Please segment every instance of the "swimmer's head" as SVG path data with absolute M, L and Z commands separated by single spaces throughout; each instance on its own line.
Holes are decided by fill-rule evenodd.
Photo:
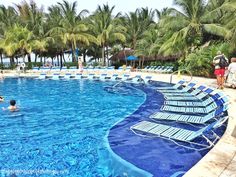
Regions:
M 16 101 L 14 100 L 10 100 L 10 104 L 11 106 L 15 106 L 16 105 Z

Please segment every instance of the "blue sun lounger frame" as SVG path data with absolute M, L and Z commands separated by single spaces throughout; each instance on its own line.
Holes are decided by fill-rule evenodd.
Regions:
M 150 116 L 150 118 L 156 120 L 160 120 L 175 121 L 185 123 L 202 124 L 204 124 L 209 121 L 217 117 L 218 116 L 222 115 L 222 114 L 229 109 L 228 104 L 224 104 L 224 105 L 210 113 L 206 115 L 194 115 L 178 114 L 163 112 L 154 113 L 154 114 Z
M 208 96 L 210 96 L 208 95 L 214 91 L 214 90 L 210 88 L 205 89 L 207 90 L 201 91 L 197 89 L 196 91 L 196 89 L 191 93 L 193 94 L 188 94 L 191 96 L 184 96 L 186 95 L 178 96 L 170 96 L 164 98 L 169 101 L 169 100 L 178 101 L 184 100 L 185 101 L 189 100 L 190 101 L 198 101 L 203 99 L 207 97 Z M 198 94 L 195 94 L 196 93 Z
M 178 83 L 172 86 L 168 87 L 159 87 L 158 86 L 157 91 L 172 90 L 175 90 L 179 88 L 183 88 L 182 87 L 185 82 L 184 80 L 180 80 Z
M 165 95 L 172 94 L 170 95 L 177 94 L 188 93 L 189 91 L 193 89 L 193 87 L 197 84 L 195 83 L 191 83 L 193 82 L 190 83 L 183 88 L 184 89 L 171 90 L 167 90 L 159 91 Z
M 229 101 L 227 97 L 224 97 L 220 99 L 213 102 L 207 106 L 205 107 L 195 107 L 197 106 L 190 107 L 186 107 L 172 106 L 166 105 L 162 106 L 161 110 L 173 112 L 188 113 L 200 113 L 204 114 L 205 113 L 209 113 L 216 109 L 218 107 L 224 104 L 224 103 L 228 103 Z
M 160 137 L 164 137 L 170 139 L 172 139 L 185 142 L 190 142 L 196 138 L 202 135 L 203 135 L 203 133 L 208 131 L 214 128 L 214 126 L 219 122 L 217 121 L 216 121 L 209 125 L 198 130 L 199 131 L 195 131 L 179 128 L 170 126 L 156 123 L 147 121 L 143 121 L 139 123 L 132 126 L 131 129 L 135 131 L 142 131 L 140 132 L 156 135 Z

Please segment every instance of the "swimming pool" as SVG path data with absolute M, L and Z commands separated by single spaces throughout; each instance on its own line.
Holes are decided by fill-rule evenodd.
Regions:
M 0 86 L 0 93 L 4 93 L 6 102 L 0 105 L 6 107 L 8 99 L 16 99 L 18 104 L 21 108 L 20 112 L 11 113 L 7 112 L 1 112 L 0 124 L 1 128 L 0 134 L 1 150 L 0 163 L 2 172 L 8 173 L 12 172 L 20 176 L 25 176 L 25 174 L 48 176 L 55 174 L 59 176 L 136 176 L 134 172 L 127 173 L 128 169 L 124 168 L 133 168 L 133 166 L 128 164 L 121 165 L 126 161 L 146 171 L 154 176 L 170 176 L 174 174 L 178 174 L 182 175 L 206 154 L 210 150 L 198 151 L 192 150 L 181 147 L 167 140 L 141 137 L 137 136 L 130 130 L 130 126 L 136 122 L 149 117 L 153 112 L 158 111 L 164 100 L 160 93 L 156 92 L 154 83 L 153 88 L 140 85 L 135 86 L 128 84 L 121 87 L 113 92 L 103 89 L 115 84 L 111 82 L 100 82 L 84 80 L 55 81 L 51 80 L 17 79 L 6 79 Z M 219 129 L 219 135 L 223 134 L 225 128 Z M 110 154 L 114 152 L 118 155 Z
M 1 127 L 0 134 L 1 150 L 0 161 L 1 169 L 8 170 L 25 170 L 24 174 L 32 170 L 42 170 L 41 173 L 47 176 L 51 173 L 63 173 L 62 176 L 105 176 L 109 174 L 99 162 L 101 153 L 99 152 L 107 148 L 105 145 L 104 138 L 108 130 L 118 121 L 135 111 L 145 100 L 145 95 L 142 91 L 136 90 L 134 94 L 115 94 L 107 92 L 103 88 L 113 83 L 86 81 L 57 81 L 47 80 L 43 81 L 30 79 L 6 79 L 0 86 L 0 93 L 4 93 L 5 99 L 5 103 L 0 105 L 6 107 L 9 99 L 16 99 L 21 111 L 13 113 L 5 112 L 1 111 L 0 125 Z M 130 93 L 134 92 L 133 88 L 129 87 Z

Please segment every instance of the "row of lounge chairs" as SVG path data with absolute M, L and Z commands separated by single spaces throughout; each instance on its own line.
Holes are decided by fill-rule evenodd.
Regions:
M 136 77 L 132 77 L 128 74 L 125 74 L 121 75 L 115 74 L 109 75 L 105 73 L 97 75 L 95 74 L 82 74 L 78 73 L 74 74 L 70 73 L 63 74 L 55 73 L 51 75 L 45 73 L 41 73 L 38 77 L 38 79 L 50 79 L 54 80 L 65 79 L 88 79 L 93 80 L 110 81 L 122 81 L 136 83 L 144 82 L 147 83 L 152 79 L 152 76 L 147 76 L 143 78 L 139 75 L 134 76 Z
M 161 108 L 161 111 L 153 114 L 150 117 L 152 121 L 142 121 L 132 126 L 131 129 L 136 132 L 136 131 L 149 134 L 155 135 L 159 137 L 187 142 L 190 142 L 196 138 L 202 135 L 204 138 L 204 133 L 209 131 L 216 127 L 220 122 L 224 121 L 228 118 L 227 113 L 229 102 L 228 97 L 222 93 L 218 91 L 208 87 L 201 85 L 197 87 L 195 83 L 190 83 L 184 86 L 185 81 L 180 81 L 175 85 L 171 87 L 161 87 L 156 90 L 163 94 L 165 98 L 164 104 Z M 201 124 L 205 126 L 197 131 L 176 127 L 174 127 L 160 123 L 156 123 L 156 121 L 175 121 L 182 124 Z
M 172 73 L 173 72 L 173 68 L 175 67 L 172 66 L 146 66 L 145 68 L 140 71 L 149 72 L 164 73 Z
M 65 67 L 33 67 L 32 70 L 34 72 L 50 72 L 48 71 L 57 72 L 74 72 L 79 71 L 76 66 L 72 66 L 68 68 L 64 66 Z M 114 71 L 115 69 L 115 67 L 114 66 L 106 67 L 94 67 L 90 66 L 92 67 L 84 67 L 83 70 L 86 71 L 95 71 L 93 72 L 100 71 Z M 123 67 L 120 67 L 119 66 L 118 71 L 125 71 L 129 72 L 131 71 L 131 67 L 126 67 L 124 70 Z

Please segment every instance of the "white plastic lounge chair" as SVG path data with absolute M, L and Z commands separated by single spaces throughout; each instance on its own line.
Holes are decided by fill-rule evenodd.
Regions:
M 91 80 L 93 80 L 95 76 L 95 74 L 89 74 L 87 78 Z
M 116 81 L 118 78 L 118 74 L 113 74 L 110 80 L 112 81 Z
M 38 78 L 39 79 L 46 79 L 46 73 L 41 73 Z
M 32 70 L 34 72 L 39 72 L 39 67 L 33 67 Z
M 228 102 L 221 107 L 220 108 L 213 111 L 206 115 L 189 115 L 177 114 L 164 112 L 160 112 L 154 113 L 154 114 L 150 116 L 150 118 L 160 120 L 165 120 L 176 121 L 186 123 L 203 124 L 212 119 L 213 119 L 228 110 Z
M 194 101 L 201 100 L 207 97 L 208 96 L 210 96 L 208 95 L 214 91 L 214 90 L 210 88 L 208 88 L 203 91 L 205 92 L 202 92 L 196 95 L 190 94 L 193 96 L 184 96 L 186 95 L 178 96 L 168 96 L 164 98 L 169 101 L 169 100 L 182 101 L 180 100 L 188 101 L 186 100 L 190 101 Z
M 186 86 L 182 88 L 184 89 L 170 90 L 166 90 L 160 91 L 161 93 L 165 95 L 170 95 L 177 94 L 188 93 L 192 88 L 193 90 L 193 87 L 197 84 L 195 83 L 191 83 L 193 82 L 190 83 Z
M 220 106 L 224 105 L 223 104 L 228 102 L 228 97 L 224 97 L 217 100 L 216 101 L 211 103 L 205 107 L 183 107 L 173 106 L 163 105 L 161 109 L 161 110 L 173 112 L 188 113 L 200 113 L 204 114 L 205 113 L 209 113 L 211 112 Z
M 146 84 L 150 82 L 152 78 L 152 76 L 147 76 L 143 79 Z
M 51 79 L 54 80 L 59 80 L 60 78 L 60 77 L 59 73 L 54 73 Z
M 181 106 L 206 106 L 213 102 L 215 100 L 219 98 L 225 96 L 220 92 L 219 92 L 214 95 L 211 96 L 213 97 L 209 97 L 202 101 L 203 100 L 199 101 L 201 100 L 197 101 L 198 100 L 194 101 L 173 101 L 175 100 L 165 101 L 164 104 L 166 105 Z M 192 94 L 192 93 L 193 92 L 189 93 Z
M 196 138 L 202 135 L 206 132 L 212 130 L 218 122 L 219 121 L 216 121 L 196 131 L 189 130 L 175 127 L 170 126 L 156 123 L 151 122 L 147 121 L 142 121 L 135 125 L 130 128 L 135 131 L 140 131 L 146 133 L 155 135 L 159 137 L 164 137 L 170 139 L 172 139 L 185 142 L 190 142 L 194 140 Z
M 129 78 L 128 79 L 129 82 L 136 83 L 136 84 L 140 83 L 141 79 L 141 75 L 136 75 L 135 77 Z
M 64 77 L 64 79 L 71 79 L 71 73 L 66 73 Z
M 74 78 L 75 79 L 82 79 L 82 74 L 78 73 L 77 73 Z
M 178 83 L 172 86 L 168 87 L 158 87 L 157 89 L 158 91 L 171 90 L 175 90 L 182 87 L 185 82 L 184 80 L 180 80 Z
M 122 76 L 120 80 L 123 81 L 127 81 L 130 76 L 131 75 L 125 74 L 123 75 Z
M 100 75 L 99 80 L 104 81 L 108 80 L 107 74 L 104 73 Z

